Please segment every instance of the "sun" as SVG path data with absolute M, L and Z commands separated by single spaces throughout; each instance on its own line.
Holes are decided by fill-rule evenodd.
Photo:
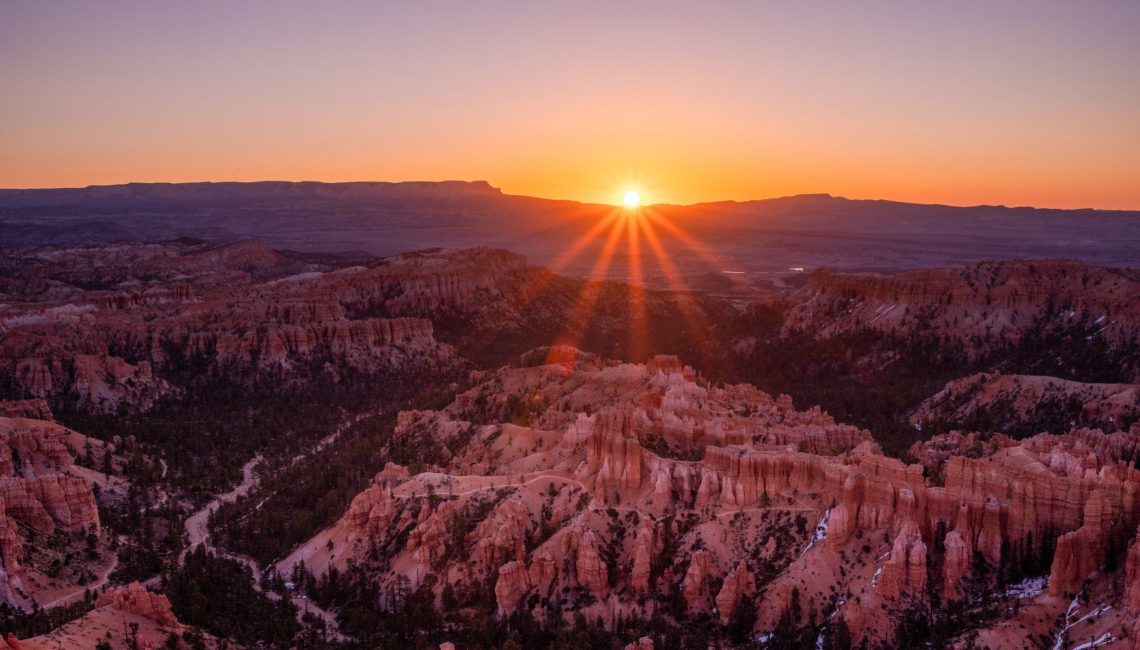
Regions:
M 640 204 L 640 195 L 635 191 L 630 190 L 624 193 L 622 201 L 624 206 L 627 208 L 637 208 Z

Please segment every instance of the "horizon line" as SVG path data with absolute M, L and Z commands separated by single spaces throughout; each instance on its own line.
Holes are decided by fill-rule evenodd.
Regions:
M 548 201 L 612 207 L 618 204 L 574 199 L 511 193 L 485 179 L 445 179 L 435 180 L 359 180 L 340 181 L 265 179 L 248 181 L 226 180 L 149 181 L 128 181 L 117 183 L 104 183 L 74 186 L 0 187 L 0 192 L 73 191 L 141 185 L 206 185 L 210 184 L 249 185 L 272 183 L 328 185 L 377 184 L 395 185 L 408 184 L 437 184 L 460 183 L 474 185 L 483 184 L 505 197 L 526 198 Z M 882 202 L 932 207 L 965 208 L 998 208 L 1012 210 L 1024 209 L 1078 212 L 1083 211 L 1110 212 L 1140 212 L 1140 208 L 1100 208 L 1091 206 L 1063 208 L 1034 205 L 1009 205 L 1002 203 L 980 203 L 964 204 L 912 201 L 880 197 L 855 197 L 836 195 L 826 192 L 800 192 L 800 193 L 741 199 L 713 199 L 684 203 L 658 202 L 646 204 L 641 207 L 666 207 L 687 208 L 725 204 L 744 204 L 810 197 L 834 199 L 844 201 Z

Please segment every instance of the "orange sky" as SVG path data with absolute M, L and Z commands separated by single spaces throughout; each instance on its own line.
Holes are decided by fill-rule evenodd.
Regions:
M 137 181 L 258 180 L 409 180 L 484 179 L 510 193 L 616 203 L 625 187 L 636 186 L 647 201 L 683 203 L 822 192 L 845 196 L 959 204 L 993 204 L 1140 209 L 1140 3 L 992 2 L 931 3 L 883 2 L 798 5 L 791 3 L 580 3 L 571 8 L 517 3 L 429 3 L 410 8 L 341 1 L 325 9 L 309 3 L 149 3 L 118 0 L 106 3 L 4 3 L 0 16 L 0 187 L 76 186 Z

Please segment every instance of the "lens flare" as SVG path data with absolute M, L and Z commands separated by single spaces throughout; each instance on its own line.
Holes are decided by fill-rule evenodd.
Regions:
M 614 291 L 624 291 L 627 303 L 628 353 L 632 359 L 643 360 L 651 353 L 653 335 L 649 330 L 647 297 L 655 290 L 649 288 L 654 281 L 663 281 L 670 301 L 679 312 L 681 333 L 687 331 L 695 343 L 713 326 L 673 258 L 677 246 L 713 268 L 723 268 L 718 255 L 657 207 L 641 205 L 641 195 L 635 188 L 623 191 L 621 205 L 614 208 L 568 245 L 551 268 L 557 273 L 590 249 L 592 267 L 579 288 L 570 314 L 553 343 L 574 348 L 580 347 L 592 325 L 604 293 L 614 299 Z M 610 272 L 616 257 L 622 257 L 628 262 L 625 284 L 611 284 Z M 566 348 L 552 349 L 547 363 L 553 363 L 567 352 Z M 647 262 L 655 262 L 656 275 L 651 277 Z

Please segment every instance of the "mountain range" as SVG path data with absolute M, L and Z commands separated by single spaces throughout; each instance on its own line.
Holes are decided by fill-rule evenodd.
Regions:
M 533 262 L 573 275 L 601 274 L 614 279 L 630 280 L 630 249 L 623 238 L 615 248 L 611 266 L 603 273 L 595 266 L 606 240 L 605 231 L 567 260 L 567 251 L 617 207 L 510 195 L 482 181 L 388 183 L 255 182 L 251 183 L 139 183 L 71 189 L 0 190 L 0 246 L 32 246 L 57 243 L 172 240 L 187 236 L 221 243 L 255 237 L 278 249 L 331 252 L 359 251 L 378 256 L 434 247 L 495 246 L 521 253 Z M 995 206 L 962 207 L 848 199 L 816 194 L 753 201 L 647 206 L 640 226 L 652 226 L 664 255 L 686 277 L 710 270 L 744 272 L 755 282 L 825 266 L 848 270 L 896 271 L 979 261 L 1026 258 L 1074 258 L 1102 266 L 1140 267 L 1140 211 L 1066 210 Z M 643 241 L 640 250 L 646 283 L 665 285 L 668 268 Z

